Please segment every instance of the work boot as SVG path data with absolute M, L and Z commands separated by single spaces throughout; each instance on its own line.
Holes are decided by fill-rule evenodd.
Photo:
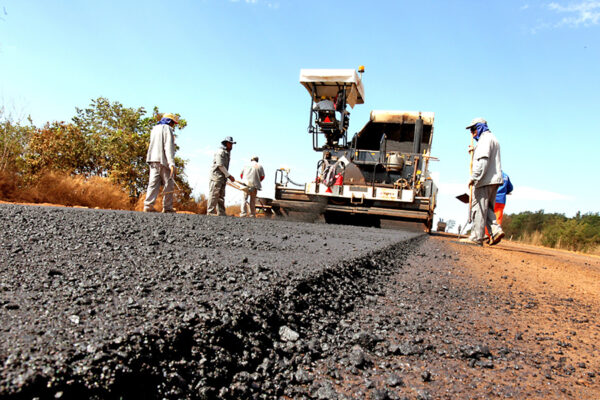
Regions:
M 505 233 L 501 230 L 496 233 L 497 234 L 492 235 L 492 236 L 489 243 L 491 245 L 495 245 L 499 243 L 505 235 Z
M 172 209 L 168 210 L 163 210 L 162 213 L 174 213 L 176 212 L 175 209 Z
M 483 244 L 482 242 L 478 242 L 470 238 L 463 238 L 459 240 L 459 243 L 464 244 L 479 246 L 483 246 Z
M 156 212 L 156 209 L 152 206 L 144 206 L 143 212 Z

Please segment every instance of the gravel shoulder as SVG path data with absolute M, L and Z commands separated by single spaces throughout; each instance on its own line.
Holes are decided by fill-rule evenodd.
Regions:
M 599 373 L 600 367 L 598 304 L 600 264 L 599 258 L 511 243 L 482 248 L 458 244 L 452 237 L 431 236 L 382 284 L 381 293 L 346 316 L 335 336 L 345 338 L 336 355 L 320 360 L 308 369 L 315 379 L 291 397 L 326 398 L 416 399 L 461 398 L 596 399 L 600 397 Z

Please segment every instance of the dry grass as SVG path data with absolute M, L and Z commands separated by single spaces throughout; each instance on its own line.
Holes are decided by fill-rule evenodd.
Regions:
M 14 174 L 2 171 L 0 171 L 0 199 L 11 201 L 18 201 L 20 193 L 19 185 L 20 181 L 18 176 Z
M 519 242 L 539 246 L 543 246 L 542 242 L 543 236 L 541 232 L 537 231 L 534 232 L 526 235 L 519 240 Z
M 79 176 L 73 176 L 62 173 L 50 172 L 38 177 L 28 185 L 24 185 L 18 175 L 2 172 L 0 176 L 0 198 L 14 202 L 39 203 L 48 203 L 69 206 L 95 207 L 109 209 L 132 209 L 130 200 L 126 193 L 119 187 L 105 178 L 93 177 L 89 179 Z
M 94 208 L 131 210 L 132 206 L 131 202 L 127 194 L 117 185 L 113 183 L 107 178 L 93 177 L 87 179 L 81 176 L 75 176 L 59 173 L 50 172 L 38 178 L 29 186 L 22 190 L 21 194 L 17 200 L 35 203 L 45 203 L 58 204 L 68 206 L 80 206 Z
M 178 200 L 176 197 L 175 202 L 175 208 L 179 211 L 184 211 L 191 212 L 195 214 L 207 214 L 207 201 L 204 195 L 201 193 L 200 198 L 196 199 L 190 199 L 187 201 Z
M 176 192 L 174 196 L 173 206 L 175 210 L 189 212 L 196 214 L 206 214 L 207 210 L 207 200 L 203 194 L 197 199 L 190 198 L 185 200 L 182 196 L 178 196 Z M 145 196 L 144 192 L 138 199 L 134 206 L 134 210 L 143 212 Z M 154 207 L 157 211 L 161 211 L 163 198 L 162 194 L 159 194 L 155 203 Z
M 234 216 L 239 217 L 241 212 L 241 207 L 238 203 L 238 205 L 231 205 L 226 207 L 226 215 L 230 216 Z
M 144 192 L 136 202 L 132 202 L 128 195 L 117 185 L 106 178 L 94 177 L 87 179 L 81 176 L 74 176 L 62 173 L 51 172 L 38 177 L 28 185 L 24 185 L 17 175 L 0 171 L 0 199 L 12 202 L 35 203 L 45 203 L 68 206 L 79 206 L 93 208 L 130 210 L 143 211 Z M 178 211 L 182 211 L 197 214 L 206 214 L 207 202 L 203 194 L 199 199 L 187 199 L 176 193 L 174 197 L 174 208 Z M 162 210 L 162 194 L 157 200 L 155 206 L 156 210 Z
M 543 244 L 543 234 L 538 231 L 526 235 L 519 240 L 514 240 L 517 242 L 543 247 L 548 247 Z M 593 255 L 600 256 L 600 245 L 594 248 L 587 251 L 576 251 L 574 252 L 578 253 Z M 552 248 L 569 251 L 573 251 L 573 249 L 568 245 L 566 245 L 559 240 L 557 244 Z

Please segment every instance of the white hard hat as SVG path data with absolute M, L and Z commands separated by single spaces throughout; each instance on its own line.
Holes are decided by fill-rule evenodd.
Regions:
M 487 124 L 487 121 L 484 119 L 480 117 L 476 118 L 474 118 L 471 122 L 466 128 L 467 129 L 469 129 L 479 123 Z

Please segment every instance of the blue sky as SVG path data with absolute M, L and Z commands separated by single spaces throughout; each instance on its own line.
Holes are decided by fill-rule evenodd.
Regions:
M 267 173 L 262 195 L 272 196 L 274 170 L 284 165 L 290 168 L 292 180 L 304 182 L 313 178 L 319 154 L 312 151 L 311 138 L 307 132 L 310 98 L 298 82 L 300 68 L 355 68 L 364 64 L 365 104 L 354 107 L 349 128 L 353 134 L 366 123 L 371 109 L 435 111 L 436 117 L 432 155 L 441 158 L 431 166 L 440 188 L 437 216 L 462 222 L 467 216 L 466 206 L 453 198 L 466 190 L 469 168 L 467 123 L 474 117 L 484 117 L 501 144 L 503 169 L 508 173 L 516 189 L 506 205 L 506 213 L 540 209 L 572 215 L 576 212 L 598 212 L 600 127 L 600 1 L 377 1 L 208 0 L 188 1 L 54 1 L 0 0 L 0 102 L 16 116 L 31 115 L 37 126 L 51 120 L 70 120 L 77 107 L 86 107 L 92 98 L 103 96 L 130 106 L 180 113 L 190 124 L 179 136 L 180 156 L 190 161 L 186 172 L 197 193 L 206 193 L 212 154 L 224 136 L 233 136 L 236 141 L 230 169 L 237 174 L 252 155 L 259 155 Z M 227 203 L 240 200 L 232 189 L 227 193 Z

